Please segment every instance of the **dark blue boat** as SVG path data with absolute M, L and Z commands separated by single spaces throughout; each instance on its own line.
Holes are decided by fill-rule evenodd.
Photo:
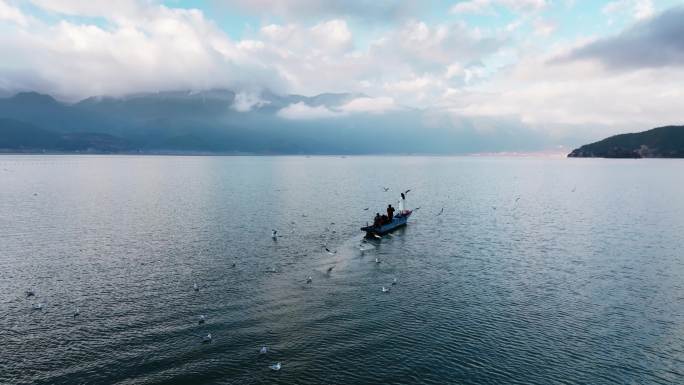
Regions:
M 408 219 L 412 213 L 412 210 L 407 210 L 395 216 L 394 217 L 391 222 L 384 224 L 380 226 L 370 226 L 362 227 L 361 230 L 366 232 L 367 237 L 381 236 L 391 232 L 401 227 L 406 226 Z

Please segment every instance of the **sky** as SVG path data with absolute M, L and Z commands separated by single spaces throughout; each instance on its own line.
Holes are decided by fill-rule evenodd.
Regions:
M 556 137 L 601 137 L 607 134 L 647 129 L 662 125 L 684 123 L 684 1 L 667 0 L 468 0 L 458 1 L 318 0 L 0 0 L 0 89 L 6 93 L 30 90 L 49 94 L 69 102 L 95 95 L 119 96 L 142 92 L 228 88 L 240 93 L 234 109 L 246 111 L 262 102 L 260 96 L 264 90 L 285 94 L 313 95 L 330 92 L 350 92 L 359 96 L 340 109 L 298 103 L 279 110 L 281 118 L 312 120 L 367 113 L 390 114 L 398 110 L 417 109 L 456 121 L 467 119 L 507 122 Z

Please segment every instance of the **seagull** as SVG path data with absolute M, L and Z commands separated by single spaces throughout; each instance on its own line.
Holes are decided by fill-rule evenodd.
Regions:
M 440 212 L 436 215 L 439 216 L 444 212 L 444 208 L 441 208 Z
M 27 297 L 31 297 L 35 295 L 34 291 L 30 289 L 25 292 L 26 296 Z
M 43 303 L 36 303 L 32 305 L 33 310 L 42 310 L 43 308 Z
M 520 200 L 520 196 L 518 196 L 517 198 L 516 196 L 515 202 L 518 202 Z
M 308 276 L 306 280 L 307 285 L 308 284 L 311 284 L 312 282 L 312 277 L 310 276 Z
M 383 286 L 382 288 L 382 292 L 385 293 L 389 293 L 390 291 L 390 289 Z
M 212 337 L 211 333 L 208 333 L 206 336 L 202 337 L 202 343 L 210 343 L 212 341 Z
M 324 246 L 325 251 L 330 255 L 334 255 L 336 252 L 337 251 L 332 251 L 328 248 L 326 247 L 328 246 Z
M 206 319 L 204 315 L 200 315 L 198 318 L 198 324 L 200 324 L 200 325 L 205 323 Z
M 382 263 L 381 262 L 376 256 L 375 261 L 376 264 Z
M 274 371 L 279 371 L 281 368 L 281 362 L 278 362 L 274 364 L 269 366 L 270 369 Z
M 382 237 L 374 233 L 373 232 L 372 236 L 377 239 L 381 239 Z
M 336 266 L 332 266 L 327 269 L 327 273 L 330 274 L 334 268 Z
M 268 348 L 265 346 L 261 347 L 261 348 L 259 352 L 261 354 L 266 354 L 268 352 Z
M 272 232 L 272 237 L 274 240 L 277 239 L 278 235 L 277 234 L 277 230 L 273 229 Z
M 363 209 L 364 211 L 368 211 L 370 209 L 368 207 Z
M 397 278 L 394 278 L 392 282 L 392 285 L 396 285 L 397 283 Z
M 199 291 L 199 287 L 197 283 L 194 283 L 193 286 L 194 291 L 198 292 Z
M 386 187 L 383 187 L 384 192 L 386 192 L 391 188 Z
M 74 311 L 73 316 L 74 318 L 80 315 L 80 310 L 77 306 Z
M 236 263 L 232 263 L 231 267 L 233 268 L 236 267 Z
M 405 191 L 404 194 L 408 194 L 411 190 L 412 189 L 409 189 Z

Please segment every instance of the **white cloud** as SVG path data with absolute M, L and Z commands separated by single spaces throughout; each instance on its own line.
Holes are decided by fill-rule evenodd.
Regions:
M 639 20 L 643 20 L 652 17 L 655 13 L 655 8 L 652 0 L 617 0 L 607 3 L 602 9 L 604 14 L 610 17 L 614 17 L 617 15 L 627 13 L 631 14 L 634 19 Z
M 466 0 L 456 3 L 451 9 L 451 13 L 462 14 L 473 14 L 492 13 L 495 7 L 503 7 L 515 12 L 525 12 L 538 11 L 544 8 L 549 4 L 544 0 Z
M 25 28 L 28 24 L 29 20 L 18 8 L 11 6 L 4 1 L 0 0 L 0 21 L 6 21 L 10 22 L 15 23 Z
M 331 110 L 324 106 L 310 106 L 303 102 L 298 102 L 290 105 L 278 111 L 277 115 L 285 119 L 296 120 L 306 120 L 330 118 L 341 116 L 343 114 Z
M 383 113 L 398 109 L 398 107 L 392 97 L 380 97 L 376 98 L 364 97 L 360 98 L 356 98 L 339 107 L 339 110 L 346 113 Z
M 262 99 L 258 93 L 240 92 L 235 95 L 235 99 L 232 106 L 233 109 L 239 112 L 246 112 L 251 111 L 254 107 L 258 108 L 268 104 L 271 102 Z

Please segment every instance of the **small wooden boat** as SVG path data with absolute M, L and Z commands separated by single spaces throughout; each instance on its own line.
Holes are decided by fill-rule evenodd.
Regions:
M 391 222 L 384 224 L 380 226 L 366 226 L 361 228 L 361 230 L 366 232 L 366 237 L 371 238 L 375 236 L 381 236 L 391 232 L 401 227 L 406 226 L 408 219 L 412 213 L 412 210 L 407 210 L 402 213 L 395 216 L 394 217 Z

